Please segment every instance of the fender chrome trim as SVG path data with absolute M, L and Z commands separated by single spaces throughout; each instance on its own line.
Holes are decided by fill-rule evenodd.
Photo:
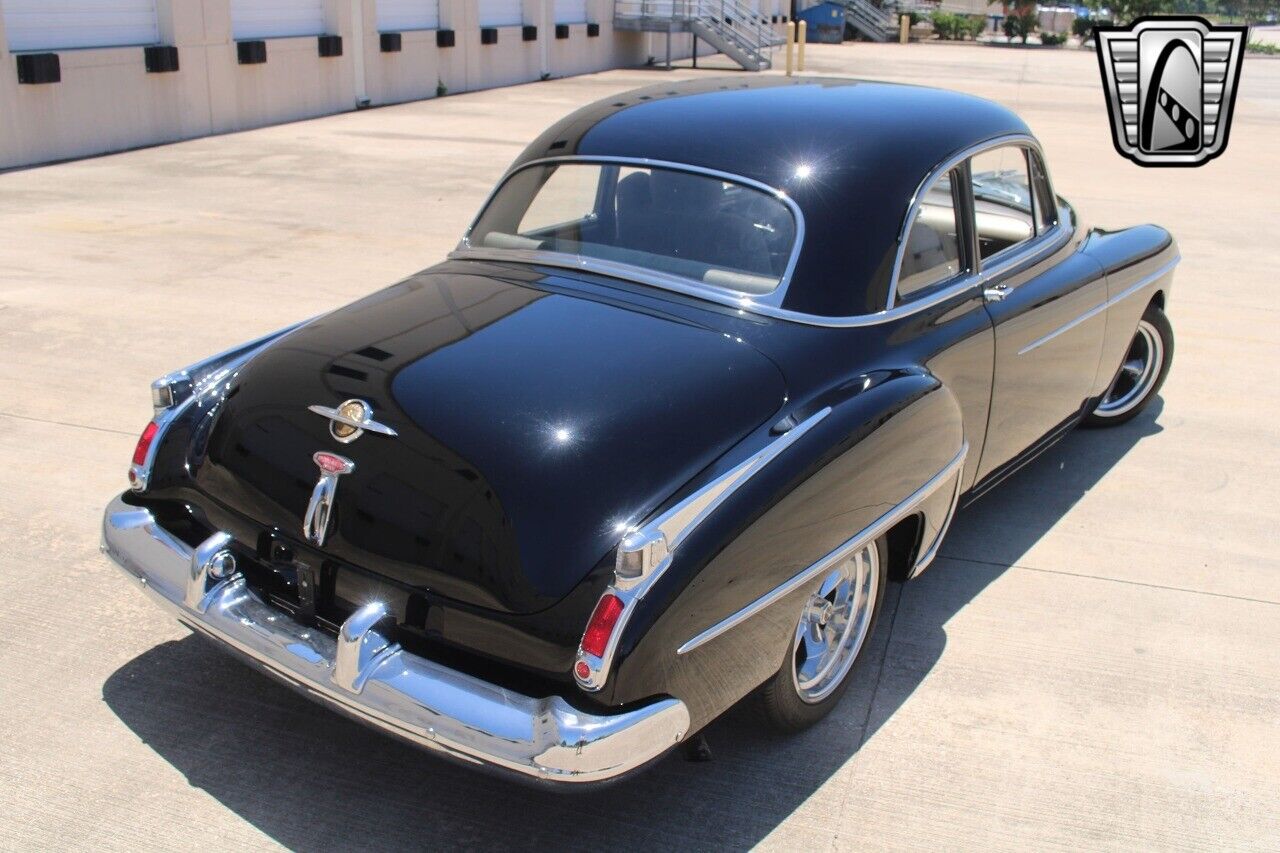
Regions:
M 1081 324 L 1140 291 L 1172 271 L 1180 262 L 1181 258 L 1179 254 L 1155 271 L 1141 279 L 1118 294 L 1097 305 L 1058 328 L 1024 346 L 1017 354 L 1022 355 L 1032 351 Z
M 935 475 L 915 492 L 875 521 L 813 564 L 777 587 L 728 617 L 713 625 L 686 642 L 677 649 L 677 654 L 683 655 L 698 648 L 742 623 L 814 580 L 848 556 L 856 552 L 889 530 L 895 524 L 907 516 L 953 477 L 957 477 L 957 491 L 953 501 L 958 497 L 959 477 L 968 449 L 966 441 L 955 456 Z M 945 532 L 945 526 L 939 531 L 938 542 Z M 936 545 L 927 556 L 931 559 L 936 550 Z
M 580 644 L 575 660 L 574 674 L 576 682 L 585 692 L 596 692 L 603 688 L 609 676 L 618 645 L 637 603 L 668 569 L 680 544 L 743 484 L 831 413 L 831 407 L 825 407 L 794 426 L 729 471 L 716 478 L 624 538 L 618 549 L 614 580 L 602 595 L 614 595 L 622 601 L 623 608 L 602 655 L 598 657 L 583 650 Z M 637 550 L 657 561 L 633 577 L 618 570 L 629 542 Z M 586 677 L 579 676 L 576 665 L 579 661 L 586 663 L 589 673 Z
M 432 752 L 558 787 L 605 781 L 635 770 L 662 755 L 688 733 L 691 718 L 684 703 L 668 696 L 619 713 L 590 713 L 575 707 L 560 696 L 529 697 L 405 651 L 379 628 L 386 613 L 382 604 L 370 603 L 347 619 L 336 638 L 299 622 L 260 598 L 237 571 L 220 577 L 214 559 L 234 542 L 220 531 L 194 549 L 161 526 L 149 510 L 116 498 L 107 507 L 103 521 L 102 550 L 163 609 L 192 629 L 312 699 Z

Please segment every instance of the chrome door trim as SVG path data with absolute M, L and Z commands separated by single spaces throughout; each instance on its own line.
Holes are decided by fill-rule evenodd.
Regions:
M 961 470 L 969 447 L 966 441 L 953 458 L 933 477 L 903 501 L 826 555 L 782 584 L 731 615 L 708 628 L 686 642 L 677 649 L 677 654 L 682 655 L 694 650 L 730 630 L 796 591 L 851 554 L 885 533 L 899 521 L 906 517 Z M 957 481 L 957 498 L 959 486 Z
M 1093 307 L 1070 321 L 1028 344 L 1018 351 L 1017 355 L 1023 355 L 1036 349 L 1104 311 L 1123 300 L 1128 298 L 1172 271 L 1182 258 L 1178 255 L 1154 272 L 1146 276 L 1120 293 Z

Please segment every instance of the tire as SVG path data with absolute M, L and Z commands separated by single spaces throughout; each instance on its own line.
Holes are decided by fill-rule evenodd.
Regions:
M 1086 427 L 1106 427 L 1120 425 L 1138 416 L 1156 396 L 1164 383 L 1171 365 L 1174 351 L 1174 337 L 1171 325 L 1163 311 L 1152 303 L 1144 312 L 1121 366 L 1107 391 L 1083 421 Z
M 788 638 L 788 645 L 781 668 L 758 691 L 759 714 L 770 727 L 785 732 L 798 732 L 818 722 L 836 706 L 859 672 L 881 608 L 888 579 L 887 537 L 882 537 L 835 566 L 814 584 L 797 617 L 796 629 Z M 839 635 L 842 641 L 819 644 L 807 630 L 832 639 Z M 841 630 L 841 602 L 849 599 L 849 613 Z M 828 649 L 837 657 L 827 658 L 811 650 Z M 863 609 L 862 601 L 869 602 L 869 608 Z

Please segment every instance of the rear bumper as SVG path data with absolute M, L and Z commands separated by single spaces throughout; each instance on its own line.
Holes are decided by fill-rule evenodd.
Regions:
M 658 758 L 688 731 L 690 719 L 684 703 L 668 697 L 636 709 L 608 716 L 578 711 L 560 697 L 537 698 L 521 695 L 407 652 L 378 633 L 381 605 L 371 604 L 349 617 L 337 639 L 297 622 L 250 591 L 239 573 L 217 580 L 215 558 L 230 539 L 219 533 L 194 550 L 159 526 L 150 512 L 115 498 L 104 515 L 102 549 L 162 607 L 192 629 L 215 640 L 314 699 L 415 744 L 466 762 L 497 768 L 519 776 L 565 786 L 611 780 Z

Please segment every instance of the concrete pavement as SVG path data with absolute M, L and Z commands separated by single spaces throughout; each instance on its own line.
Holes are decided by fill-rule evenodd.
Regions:
M 808 45 L 811 71 L 949 86 L 996 99 L 1020 111 L 1043 142 L 1056 186 L 1089 221 L 1109 227 L 1155 220 L 1175 233 L 1184 255 L 1170 307 L 1178 353 L 1161 401 L 1125 428 L 1077 433 L 957 518 L 940 558 L 921 580 L 890 590 L 865 677 L 828 721 L 790 741 L 758 732 L 747 709 L 736 709 L 708 730 L 717 760 L 704 766 L 670 758 L 645 776 L 603 792 L 571 797 L 534 792 L 446 765 L 312 705 L 208 648 L 155 610 L 96 552 L 101 506 L 122 487 L 132 445 L 149 414 L 148 381 L 200 356 L 351 300 L 441 258 L 519 148 L 557 118 L 591 100 L 657 81 L 714 71 L 621 71 L 451 97 L 0 175 L 0 849 L 149 849 L 519 847 L 1124 849 L 1280 849 L 1280 557 L 1276 553 L 1280 471 L 1280 312 L 1275 195 L 1280 62 L 1247 59 L 1228 152 L 1199 170 L 1141 170 L 1112 150 L 1093 53 L 952 46 Z

